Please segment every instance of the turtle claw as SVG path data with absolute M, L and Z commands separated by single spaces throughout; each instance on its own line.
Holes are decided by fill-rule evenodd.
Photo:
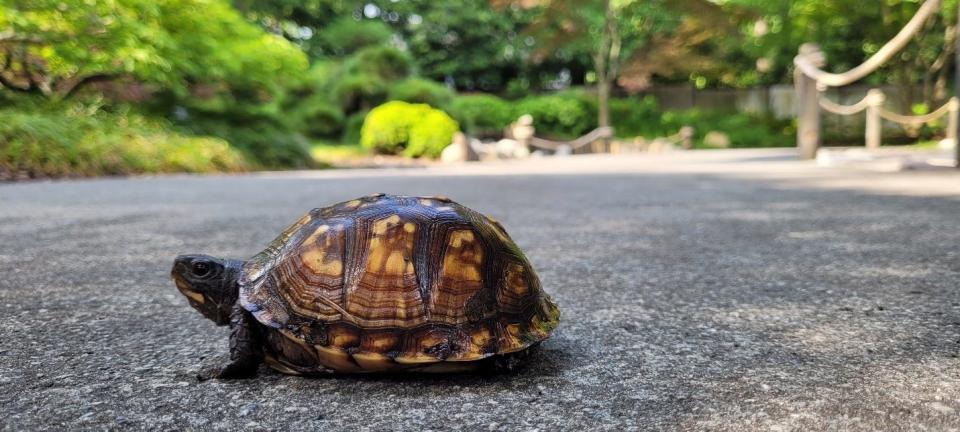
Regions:
M 247 362 L 232 362 L 223 368 L 216 374 L 216 378 L 221 380 L 238 379 L 246 379 L 256 376 L 259 364 Z

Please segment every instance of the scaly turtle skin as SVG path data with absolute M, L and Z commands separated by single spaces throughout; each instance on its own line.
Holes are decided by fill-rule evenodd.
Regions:
M 443 197 L 406 197 L 378 194 L 311 211 L 283 232 L 265 250 L 245 262 L 219 259 L 203 255 L 183 255 L 176 259 L 172 273 L 177 286 L 193 307 L 220 325 L 231 325 L 231 361 L 218 375 L 224 378 L 253 376 L 261 360 L 282 373 L 311 375 L 332 372 L 376 372 L 402 370 L 437 372 L 469 370 L 484 364 L 503 365 L 548 337 L 559 321 L 559 310 L 545 292 L 526 258 L 498 222 Z

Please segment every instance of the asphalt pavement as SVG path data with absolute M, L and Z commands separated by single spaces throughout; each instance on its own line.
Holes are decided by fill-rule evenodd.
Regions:
M 654 156 L 590 156 L 436 168 L 275 173 L 228 176 L 170 176 L 0 184 L 0 424 L 4 430 L 411 430 L 960 430 L 960 175 L 951 170 L 888 172 L 821 167 L 795 160 L 789 150 L 696 152 Z M 199 252 L 243 259 L 261 250 L 279 231 L 312 208 L 375 192 L 415 195 L 444 195 L 501 221 L 538 270 L 545 288 L 562 309 L 562 325 L 519 372 L 495 375 L 402 375 L 340 376 L 316 379 L 286 376 L 265 368 L 252 381 L 197 381 L 197 372 L 227 360 L 227 331 L 202 318 L 175 289 L 168 275 L 174 255 Z

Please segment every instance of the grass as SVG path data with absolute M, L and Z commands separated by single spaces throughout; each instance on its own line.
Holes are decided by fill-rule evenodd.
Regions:
M 935 150 L 939 148 L 939 144 L 940 140 L 926 140 L 920 141 L 915 143 L 904 146 L 904 148 L 912 149 L 917 150 Z
M 370 155 L 369 151 L 358 144 L 347 144 L 317 141 L 312 144 L 310 153 L 314 160 L 323 165 L 336 165 L 339 163 L 366 158 Z

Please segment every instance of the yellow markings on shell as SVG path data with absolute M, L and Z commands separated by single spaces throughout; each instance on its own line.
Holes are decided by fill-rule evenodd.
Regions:
M 449 245 L 455 248 L 460 248 L 463 242 L 472 242 L 474 239 L 474 235 L 472 231 L 466 230 L 461 230 L 459 231 L 454 231 L 451 235 L 449 241 Z
M 457 261 L 456 257 L 452 257 L 448 256 L 444 258 L 443 269 L 443 275 L 446 276 L 454 277 L 462 281 L 479 282 L 480 280 L 480 272 L 478 271 L 476 266 L 465 264 L 461 261 Z
M 390 253 L 387 259 L 385 265 L 384 273 L 389 274 L 404 274 L 407 267 L 402 251 L 395 250 Z
M 389 226 L 399 223 L 400 219 L 399 215 L 395 214 L 385 219 L 377 220 L 373 225 L 373 233 L 376 235 L 381 235 L 385 234 Z
M 524 277 L 523 276 L 524 270 L 522 266 L 516 264 L 512 264 L 507 268 L 506 285 L 509 291 L 520 296 L 525 295 L 528 291 L 528 286 Z
M 378 274 L 382 270 L 384 262 L 384 248 L 379 243 L 378 238 L 372 239 L 368 253 L 367 266 L 368 271 L 377 272 Z
M 369 241 L 367 267 L 369 271 L 378 272 L 385 274 L 400 275 L 413 272 L 412 264 L 408 261 L 407 256 L 412 249 L 412 237 L 408 236 L 416 230 L 414 223 L 404 223 L 402 232 L 395 232 L 388 237 L 387 232 L 390 228 L 399 224 L 401 220 L 399 215 L 394 214 L 387 218 L 374 222 L 372 229 L 374 236 Z M 396 234 L 405 237 L 402 243 L 396 243 Z
M 521 329 L 519 324 L 510 324 L 505 327 L 506 332 L 502 336 L 500 345 L 501 349 L 500 348 L 501 353 L 506 353 L 518 351 L 527 347 L 520 339 Z
M 331 339 L 331 344 L 334 346 L 345 346 L 352 345 L 357 343 L 357 336 L 350 334 L 335 334 Z
M 442 270 L 444 276 L 453 277 L 461 281 L 480 281 L 480 275 L 476 266 L 462 261 L 458 257 L 448 253 L 444 258 L 444 262 Z
M 489 341 L 491 337 L 491 333 L 489 329 L 485 327 L 480 327 L 477 331 L 470 335 L 472 346 L 478 349 L 486 345 Z
M 428 334 L 419 341 L 419 352 L 411 356 L 402 356 L 395 359 L 397 363 L 408 364 L 433 363 L 440 361 L 437 357 L 425 353 L 426 350 L 444 341 L 445 339 L 435 334 Z
M 386 336 L 380 336 L 368 339 L 366 343 L 372 351 L 377 352 L 384 351 L 397 345 L 400 340 L 400 337 Z
M 326 260 L 326 251 L 321 248 L 317 248 L 315 244 L 319 237 L 330 230 L 330 226 L 326 225 L 320 225 L 313 234 L 303 242 L 309 249 L 302 253 L 301 258 L 302 262 L 314 273 L 330 276 L 338 276 L 342 275 L 342 263 L 339 259 Z M 329 239 L 326 240 L 325 245 L 329 244 Z
M 352 200 L 344 204 L 345 207 L 350 208 L 354 208 L 358 207 L 361 203 L 361 201 L 359 200 Z
M 442 275 L 452 277 L 462 281 L 481 281 L 478 265 L 482 262 L 483 255 L 482 250 L 473 243 L 475 239 L 473 232 L 468 230 L 462 230 L 451 233 L 448 243 L 450 247 L 457 250 L 448 250 L 443 259 Z M 472 246 L 472 255 L 464 256 L 462 249 Z
M 318 237 L 326 232 L 331 228 L 327 225 L 321 225 L 306 239 L 303 242 L 303 244 L 308 245 L 317 242 Z
M 342 263 L 337 259 L 325 261 L 326 252 L 322 250 L 313 249 L 306 252 L 302 255 L 302 260 L 307 267 L 314 273 L 330 276 L 338 276 L 342 275 Z

